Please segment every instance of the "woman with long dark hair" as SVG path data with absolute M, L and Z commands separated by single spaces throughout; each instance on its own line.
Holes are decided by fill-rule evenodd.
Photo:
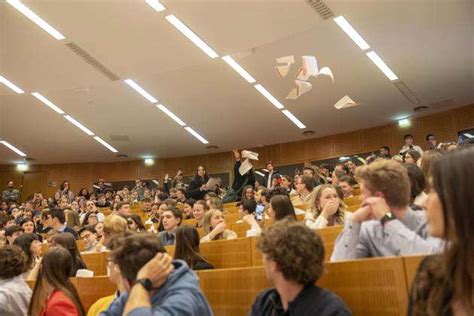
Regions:
M 146 229 L 144 225 L 140 216 L 141 215 L 136 214 L 132 214 L 128 217 L 127 221 L 128 227 L 130 231 L 135 232 L 146 232 Z
M 474 196 L 471 191 L 474 186 L 474 147 L 447 154 L 435 162 L 432 169 L 431 188 L 427 198 L 423 206 L 426 208 L 428 221 L 428 231 L 431 236 L 445 239 L 447 241 L 444 253 L 427 257 L 420 265 L 412 287 L 408 315 L 474 315 L 474 235 L 472 231 L 474 224 Z
M 179 226 L 176 232 L 176 246 L 174 255 L 174 259 L 179 259 L 185 261 L 191 269 L 196 270 L 212 269 L 214 268 L 200 253 L 199 249 L 200 239 L 199 234 L 195 227 L 187 225 Z
M 287 195 L 278 194 L 273 196 L 270 200 L 268 211 L 267 211 L 269 216 L 271 220 L 277 221 L 289 217 L 296 220 L 296 216 L 294 208 L 292 204 Z
M 40 258 L 41 252 L 41 243 L 36 235 L 32 233 L 24 233 L 16 238 L 13 244 L 21 248 L 25 254 L 26 258 L 26 263 L 27 271 L 23 274 L 23 278 L 26 279 L 28 278 L 29 274 L 34 267 L 37 262 Z
M 53 246 L 59 246 L 69 251 L 72 257 L 71 277 L 75 277 L 78 269 L 88 269 L 78 249 L 76 241 L 73 235 L 69 233 L 61 233 L 54 236 L 52 240 Z
M 204 198 L 204 196 L 207 192 L 204 187 L 207 182 L 208 182 L 209 178 L 206 170 L 203 166 L 199 166 L 193 179 L 192 179 L 186 192 L 186 197 L 195 199 L 196 200 L 200 200 Z
M 68 251 L 60 247 L 56 247 L 48 250 L 44 256 L 40 266 L 38 275 L 31 299 L 28 312 L 28 316 L 47 316 L 52 315 L 85 316 L 86 314 L 81 302 L 77 291 L 69 279 L 73 263 L 73 259 Z

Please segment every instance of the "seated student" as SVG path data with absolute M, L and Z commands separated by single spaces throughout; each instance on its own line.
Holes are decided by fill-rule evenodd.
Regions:
M 244 222 L 248 224 L 250 228 L 246 233 L 246 237 L 260 236 L 262 230 L 256 219 L 256 212 L 257 204 L 255 200 L 243 200 L 238 207 L 238 210 L 240 218 L 239 222 Z
M 29 303 L 31 298 L 32 291 L 21 275 L 26 270 L 26 259 L 21 249 L 17 247 L 8 245 L 0 246 L 0 315 L 11 316 L 16 316 L 27 315 Z
M 67 233 L 59 233 L 54 236 L 52 240 L 52 247 L 58 247 L 56 246 L 62 247 L 67 250 L 68 250 L 72 258 L 71 277 L 75 277 L 78 269 L 88 269 L 78 249 L 77 244 L 75 238 L 71 234 Z
M 193 213 L 193 208 L 195 201 L 194 199 L 190 198 L 186 200 L 184 204 L 183 215 L 183 219 L 190 219 L 194 218 Z
M 203 225 L 204 217 L 207 211 L 209 210 L 207 204 L 204 200 L 199 200 L 197 201 L 196 201 L 193 207 L 193 215 L 197 222 L 196 225 L 197 228 L 202 227 L 203 227 Z
M 69 277 L 72 273 L 73 259 L 68 251 L 61 247 L 56 247 L 48 250 L 43 257 L 36 281 L 28 311 L 28 315 L 37 315 L 42 316 L 57 315 L 80 316 L 85 316 L 85 312 L 76 289 L 69 279 Z
M 104 208 L 112 206 L 110 202 L 106 200 L 106 198 L 105 194 L 98 194 L 97 197 L 97 201 L 95 202 L 95 206 L 100 208 Z
M 48 225 L 54 230 L 59 233 L 68 233 L 72 234 L 75 239 L 78 239 L 78 235 L 76 231 L 73 229 L 65 225 L 65 216 L 63 211 L 58 209 L 51 209 L 49 213 L 49 220 Z
M 344 260 L 358 258 L 384 256 L 394 256 L 416 254 L 427 254 L 439 252 L 442 244 L 438 239 L 427 236 L 426 227 L 426 217 L 425 212 L 414 212 L 409 208 L 410 192 L 410 185 L 406 169 L 400 164 L 391 160 L 378 160 L 369 165 L 357 167 L 356 176 L 360 181 L 362 206 L 346 220 L 345 227 L 336 240 L 335 247 L 330 261 Z
M 210 210 L 205 214 L 203 222 L 204 237 L 201 238 L 201 242 L 207 242 L 217 240 L 225 240 L 236 239 L 237 235 L 234 231 L 228 230 L 222 212 L 219 210 Z
M 159 236 L 163 245 L 163 246 L 174 245 L 176 240 L 175 236 L 177 228 L 182 222 L 182 211 L 175 207 L 169 208 L 163 213 L 163 218 L 162 220 L 164 231 L 160 232 Z
M 22 275 L 25 280 L 27 280 L 31 271 L 32 271 L 35 266 L 40 259 L 41 251 L 41 243 L 36 235 L 31 233 L 25 233 L 17 237 L 12 245 L 17 246 L 22 249 L 25 255 L 26 259 L 25 266 L 26 266 L 26 270 Z
M 103 245 L 99 244 L 99 242 L 96 229 L 92 226 L 86 226 L 82 228 L 78 231 L 80 238 L 84 243 L 84 249 L 81 253 L 92 253 L 105 251 L 106 249 Z
M 184 203 L 186 201 L 186 197 L 185 190 L 181 188 L 180 189 L 176 189 L 176 201 L 179 202 Z
M 174 254 L 174 259 L 179 259 L 185 261 L 191 269 L 196 270 L 200 270 L 211 269 L 215 268 L 200 254 L 199 248 L 200 240 L 199 234 L 195 227 L 187 225 L 183 225 L 177 228 L 176 235 L 176 246 Z
M 144 232 L 147 230 L 146 229 L 139 214 L 131 214 L 127 219 L 128 227 L 131 232 Z
M 127 220 L 120 216 L 112 214 L 106 217 L 104 221 L 103 234 L 103 240 L 101 240 L 101 244 L 107 246 L 107 243 L 114 237 L 122 237 L 128 235 L 128 225 Z
M 142 212 L 148 213 L 149 212 L 152 210 L 152 199 L 147 197 L 148 198 L 144 198 L 142 202 Z
M 293 205 L 287 196 L 282 194 L 278 194 L 273 196 L 270 200 L 268 211 L 269 218 L 274 221 L 278 221 L 283 219 L 287 217 L 291 217 L 292 219 L 296 220 L 296 216 Z
M 295 207 L 299 207 L 305 210 L 309 208 L 314 198 L 314 194 L 312 193 L 313 189 L 314 178 L 307 176 L 301 176 L 295 181 L 295 185 L 298 196 L 292 199 L 292 203 Z
M 403 154 L 403 159 L 404 163 L 409 164 L 418 164 L 419 159 L 421 158 L 421 154 L 417 151 L 412 149 L 410 149 Z
M 407 152 L 407 151 L 412 149 L 417 151 L 420 155 L 423 154 L 423 151 L 420 146 L 414 145 L 414 137 L 410 134 L 408 134 L 404 136 L 404 145 L 400 151 L 399 154 L 402 155 Z
M 474 315 L 474 266 L 473 262 L 474 254 L 474 236 L 472 232 L 474 225 L 474 196 L 470 193 L 474 185 L 474 148 L 471 148 L 448 154 L 434 163 L 432 174 L 432 188 L 424 204 L 427 211 L 429 233 L 433 236 L 441 238 L 447 241 L 447 246 L 442 254 L 426 257 L 420 265 L 412 286 L 408 315 Z
M 330 291 L 321 288 L 314 284 L 323 274 L 324 248 L 320 237 L 301 223 L 286 219 L 274 224 L 262 233 L 257 245 L 258 249 L 262 252 L 265 274 L 274 287 L 261 293 L 256 299 L 249 314 L 251 316 L 296 315 L 317 315 L 321 316 L 338 315 L 351 315 L 351 313 L 340 298 Z
M 96 215 L 96 220 L 100 222 L 103 222 L 105 218 L 105 215 L 98 210 L 95 205 L 93 201 L 87 201 L 86 204 L 86 212 L 82 213 L 80 217 L 80 221 L 83 227 L 84 226 L 89 225 L 93 225 L 88 219 L 89 216 L 92 216 L 92 214 Z
M 318 229 L 336 225 L 343 225 L 347 218 L 351 216 L 350 212 L 345 211 L 345 207 L 344 202 L 340 199 L 334 186 L 329 184 L 319 185 L 315 190 L 315 200 L 312 209 L 306 212 L 305 219 L 305 224 L 312 229 Z
M 124 217 L 128 217 L 132 214 L 131 213 L 130 203 L 124 201 L 117 204 L 117 209 L 116 214 Z
M 352 198 L 355 185 L 357 184 L 356 180 L 352 177 L 347 175 L 343 175 L 339 180 L 339 186 L 342 190 L 344 194 L 344 198 Z
M 24 233 L 30 233 L 35 234 L 40 242 L 42 242 L 43 239 L 41 235 L 40 234 L 36 234 L 36 230 L 35 223 L 31 218 L 27 217 L 24 217 L 20 223 L 20 226 L 24 229 Z
M 422 171 L 419 167 L 414 164 L 405 164 L 404 166 L 407 170 L 408 175 L 410 182 L 410 208 L 414 210 L 422 210 L 421 206 L 426 198 L 426 193 L 424 192 L 426 185 L 425 177 Z
M 122 282 L 125 286 L 125 291 L 121 292 L 120 297 L 116 298 L 106 311 L 100 315 L 104 316 L 135 315 L 190 315 L 203 316 L 212 315 L 212 311 L 205 297 L 200 289 L 198 278 L 188 267 L 184 261 L 172 259 L 166 252 L 158 236 L 150 234 L 135 234 L 123 239 L 118 246 L 114 248 L 111 254 L 111 261 L 117 265 L 122 277 Z

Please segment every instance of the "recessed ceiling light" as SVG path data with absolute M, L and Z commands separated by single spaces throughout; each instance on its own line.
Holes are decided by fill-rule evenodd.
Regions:
M 21 163 L 17 164 L 17 170 L 21 171 L 25 171 L 28 170 L 28 165 L 25 163 Z
M 339 16 L 333 19 L 336 24 L 358 45 L 362 50 L 366 50 L 370 48 L 368 44 L 362 37 L 343 16 Z
M 28 156 L 23 152 L 8 142 L 3 140 L 0 142 L 2 144 L 19 155 L 23 157 L 24 157 Z
M 64 118 L 74 125 L 80 129 L 85 133 L 90 136 L 94 136 L 94 133 L 79 122 L 69 115 L 65 115 Z
M 184 35 L 203 51 L 211 58 L 216 58 L 220 56 L 209 46 L 190 29 L 181 21 L 175 16 L 173 15 L 169 15 L 165 17 L 166 20 L 175 27 Z
M 160 12 L 166 10 L 166 7 L 157 0 L 145 0 L 145 2 L 158 12 Z
M 186 126 L 186 124 L 177 116 L 168 109 L 164 106 L 164 105 L 160 104 L 155 105 L 163 112 L 171 118 L 182 127 Z
M 119 151 L 112 146 L 99 137 L 98 136 L 94 136 L 94 139 L 105 147 L 111 151 L 111 152 L 116 153 Z
M 140 86 L 133 80 L 131 79 L 127 79 L 123 81 L 136 91 L 150 102 L 152 103 L 156 103 L 159 101 L 155 98 Z
M 272 95 L 260 84 L 258 84 L 254 86 L 257 91 L 258 91 L 278 109 L 284 109 L 284 106 Z
M 385 75 L 389 80 L 393 81 L 399 79 L 396 75 L 374 51 L 371 51 L 365 54 L 369 57 L 369 58 Z
M 208 146 L 207 145 L 206 149 L 213 150 L 218 149 L 218 146 L 212 145 Z
M 429 107 L 427 106 L 421 105 L 423 106 L 418 106 L 413 108 L 414 112 L 421 112 L 429 109 Z
M 125 154 L 118 154 L 117 157 L 120 158 L 126 158 L 129 156 Z
M 315 131 L 311 130 L 307 130 L 301 133 L 305 136 L 307 136 L 314 135 L 315 133 Z
M 297 118 L 289 111 L 287 110 L 283 110 L 282 113 L 290 119 L 298 128 L 303 129 L 307 127 Z
M 257 81 L 241 66 L 231 57 L 227 55 L 227 56 L 222 57 L 223 60 L 238 73 L 248 82 L 250 83 L 254 83 Z
M 145 166 L 146 165 L 150 166 L 152 165 L 156 162 L 155 161 L 153 158 L 148 158 L 144 159 Z
M 407 127 L 411 125 L 409 118 L 404 118 L 406 119 L 402 119 L 398 121 L 399 126 L 402 127 Z
M 59 114 L 60 114 L 62 115 L 66 113 L 60 108 L 43 96 L 39 93 L 37 92 L 33 92 L 32 95 L 46 105 Z
M 65 37 L 58 31 L 40 17 L 30 9 L 18 0 L 7 0 L 7 4 L 8 3 L 28 18 L 37 25 L 52 36 L 57 40 L 63 40 Z
M 0 83 L 2 83 L 12 90 L 18 94 L 23 94 L 24 92 L 24 91 L 7 79 L 5 77 L 1 76 L 0 77 Z
M 188 126 L 189 127 L 185 127 L 186 132 L 187 131 L 196 138 L 202 143 L 204 144 L 208 144 L 209 142 L 203 137 L 190 127 Z

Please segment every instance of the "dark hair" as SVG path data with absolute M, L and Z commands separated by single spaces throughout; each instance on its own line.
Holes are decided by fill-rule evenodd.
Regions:
M 70 184 L 68 180 L 64 180 L 61 184 L 60 186 L 60 190 L 63 191 L 66 183 L 68 183 L 69 188 L 70 186 Z
M 192 206 L 193 208 L 195 202 L 197 201 L 192 198 L 187 198 L 189 199 L 186 199 L 184 203 L 190 205 L 192 209 Z
M 267 161 L 265 166 L 272 165 L 273 167 L 273 162 L 271 161 Z
M 241 200 L 243 201 L 247 199 L 246 195 L 246 191 L 249 189 L 252 189 L 255 194 L 255 190 L 253 186 L 251 185 L 246 185 L 242 190 Z
M 313 174 L 314 175 L 316 173 L 313 167 L 311 166 L 306 166 L 303 168 L 303 172 L 305 170 L 310 170 Z
M 181 192 L 184 196 L 185 194 L 185 190 L 181 188 L 177 189 L 177 192 Z
M 144 233 L 142 234 L 136 234 L 122 238 L 117 246 L 112 250 L 111 257 L 114 263 L 118 265 L 123 276 L 130 282 L 136 281 L 136 276 L 139 270 L 149 261 L 154 258 L 157 253 L 167 253 L 159 237 L 154 234 Z
M 23 251 L 18 247 L 9 245 L 5 245 L 0 248 L 0 280 L 9 279 L 17 276 L 21 274 L 27 270 L 26 257 Z
M 11 236 L 15 233 L 20 231 L 23 232 L 24 230 L 23 228 L 17 225 L 14 225 L 10 227 L 5 229 L 5 236 L 7 237 Z M 11 220 L 7 215 L 6 221 L 7 221 Z
M 178 226 L 182 223 L 183 219 L 182 211 L 176 207 L 169 207 L 162 213 L 167 212 L 171 212 L 175 218 L 180 220 L 178 224 Z
M 137 226 L 140 231 L 146 231 L 146 229 L 142 221 L 141 217 L 137 214 L 132 214 L 128 217 L 127 221 L 132 220 Z
M 78 249 L 76 241 L 74 236 L 70 233 L 60 233 L 55 235 L 52 239 L 53 243 L 69 251 L 73 259 L 71 269 L 70 276 L 75 278 L 78 269 L 87 269 L 86 265 Z
M 200 253 L 199 249 L 200 239 L 199 234 L 196 228 L 192 226 L 188 225 L 179 226 L 176 232 L 176 245 L 174 255 L 174 259 L 180 259 L 186 262 L 191 269 L 193 269 L 196 263 L 200 261 L 207 261 Z
M 300 180 L 304 185 L 307 191 L 308 190 L 310 193 L 314 188 L 314 178 L 307 176 L 302 176 L 301 175 Z M 311 168 L 311 170 L 312 170 L 314 171 L 315 170 Z
M 403 156 L 403 158 L 404 162 L 407 154 L 411 156 L 415 161 L 415 163 L 421 158 L 421 154 L 418 151 L 411 149 L 407 151 L 406 151 Z
M 86 314 L 79 297 L 78 293 L 76 289 L 69 279 L 71 272 L 73 259 L 69 252 L 63 248 L 59 247 L 53 247 L 46 252 L 43 258 L 31 299 L 28 311 L 28 316 L 34 316 L 39 315 L 45 304 L 43 300 L 46 296 L 44 292 L 44 284 L 45 280 L 52 288 L 62 292 L 72 301 L 76 308 L 79 316 L 85 316 Z
M 278 221 L 283 219 L 287 217 L 290 217 L 296 220 L 296 216 L 293 205 L 292 204 L 288 197 L 285 195 L 278 194 L 273 196 L 270 201 L 271 206 L 275 214 L 275 221 Z
M 129 202 L 121 201 L 122 202 L 118 202 L 116 206 L 116 210 L 118 211 L 119 210 L 125 205 L 130 205 L 130 203 Z
M 161 192 L 163 193 L 159 193 L 158 195 L 158 199 L 161 201 L 165 201 L 164 200 L 168 199 L 169 195 L 168 197 L 168 194 Z
M 204 166 L 200 165 L 196 170 L 196 172 L 194 178 L 195 181 L 198 181 L 198 183 L 206 183 L 208 181 L 209 177 L 207 171 L 207 170 Z M 198 170 L 200 166 L 201 167 L 204 169 L 205 173 L 202 179 L 201 178 L 198 174 Z
M 143 203 L 147 202 L 146 203 L 152 202 L 151 198 L 147 198 L 149 197 L 145 198 L 142 200 L 142 204 Z
M 35 234 L 31 233 L 24 233 L 16 238 L 13 244 L 13 245 L 17 246 L 22 249 L 26 256 L 26 265 L 27 269 L 31 269 L 33 267 L 35 259 L 31 251 L 31 245 L 35 240 L 38 241 L 38 237 Z
M 409 139 L 407 138 L 411 138 L 414 139 L 413 135 L 409 134 L 405 134 L 407 135 L 404 135 L 404 140 Z
M 434 138 L 434 134 L 430 133 L 431 134 L 427 134 L 425 138 L 426 141 L 429 141 L 429 137 L 433 136 Z
M 78 233 L 79 237 L 84 231 L 88 231 L 94 234 L 98 234 L 97 233 L 96 229 L 92 226 L 85 226 L 80 229 L 79 229 Z
M 408 178 L 409 176 L 411 190 L 410 195 L 410 202 L 412 205 L 416 197 L 424 191 L 426 184 L 424 175 L 422 171 L 417 165 L 413 164 L 407 164 L 403 165 L 407 168 Z
M 241 204 L 244 211 L 246 211 L 250 214 L 251 214 L 255 213 L 257 205 L 256 201 L 254 200 L 249 200 L 245 199 L 247 200 L 243 200 Z
M 347 175 L 345 175 L 339 178 L 339 182 L 345 182 L 349 184 L 350 186 L 354 186 L 358 183 L 357 182 L 354 178 L 354 177 Z
M 290 280 L 303 285 L 312 284 L 318 280 L 322 274 L 323 270 L 324 254 L 324 247 L 321 238 L 310 229 L 300 222 L 285 219 L 275 223 L 263 232 L 257 243 L 257 248 L 266 256 L 267 260 L 274 261 L 277 265 L 278 269 L 283 275 L 286 280 Z
M 57 218 L 60 223 L 63 224 L 65 223 L 65 215 L 63 211 L 59 209 L 51 209 L 49 213 L 52 219 Z
M 388 154 L 390 155 L 390 148 L 387 146 L 382 146 L 381 149 L 383 149 L 387 150 Z

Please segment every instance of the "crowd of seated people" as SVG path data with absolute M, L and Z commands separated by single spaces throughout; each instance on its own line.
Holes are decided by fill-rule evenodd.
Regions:
M 321 275 L 324 250 L 315 231 L 332 226 L 344 227 L 336 241 L 330 261 L 349 260 L 369 257 L 402 256 L 416 254 L 429 255 L 420 266 L 410 297 L 410 314 L 448 315 L 452 312 L 472 312 L 474 252 L 472 237 L 474 199 L 469 190 L 474 184 L 474 149 L 437 145 L 431 134 L 429 141 L 430 149 L 423 151 L 407 134 L 402 151 L 393 157 L 385 146 L 363 163 L 361 159 L 351 159 L 334 165 L 306 166 L 300 175 L 281 175 L 271 161 L 266 164 L 268 172 L 261 186 L 256 179 L 253 167 L 241 174 L 239 168 L 243 164 L 240 151 L 234 150 L 236 177 L 228 190 L 218 187 L 208 188 L 209 177 L 204 166 L 199 166 L 189 185 L 185 184 L 181 170 L 173 180 L 167 174 L 163 188 L 150 189 L 142 180 L 136 180 L 134 187 L 115 191 L 100 178 L 91 191 L 83 187 L 76 196 L 66 180 L 49 200 L 38 192 L 22 203 L 18 201 L 20 194 L 11 180 L 2 194 L 0 221 L 0 284 L 16 287 L 19 302 L 8 307 L 21 314 L 47 315 L 59 308 L 70 310 L 72 315 L 85 315 L 77 293 L 68 278 L 87 268 L 82 255 L 99 252 L 110 252 L 110 277 L 120 291 L 102 306 L 103 315 L 141 314 L 146 310 L 168 310 L 179 314 L 183 306 L 194 311 L 192 315 L 211 315 L 210 308 L 191 270 L 213 269 L 213 265 L 200 253 L 200 244 L 238 238 L 228 218 L 222 201 L 237 201 L 238 223 L 248 225 L 245 237 L 259 237 L 258 247 L 263 254 L 265 270 L 275 288 L 259 296 L 251 309 L 251 315 L 280 315 L 287 311 L 293 314 L 305 308 L 319 310 L 322 316 L 337 312 L 342 315 L 351 313 L 337 296 L 313 285 Z M 0 308 L 6 308 L 2 302 L 11 302 L 13 293 L 4 294 L 0 286 Z M 37 280 L 32 295 L 23 285 L 24 280 Z M 174 260 L 165 253 L 164 247 L 175 245 Z M 14 261 L 19 263 L 17 269 L 3 269 Z M 305 262 L 300 271 L 294 270 L 296 262 Z M 41 253 L 41 243 L 47 243 L 50 249 Z M 290 247 L 304 242 L 306 248 Z M 77 240 L 82 240 L 83 249 L 79 250 Z M 159 286 L 167 290 L 154 291 Z M 182 294 L 175 288 L 184 289 Z

